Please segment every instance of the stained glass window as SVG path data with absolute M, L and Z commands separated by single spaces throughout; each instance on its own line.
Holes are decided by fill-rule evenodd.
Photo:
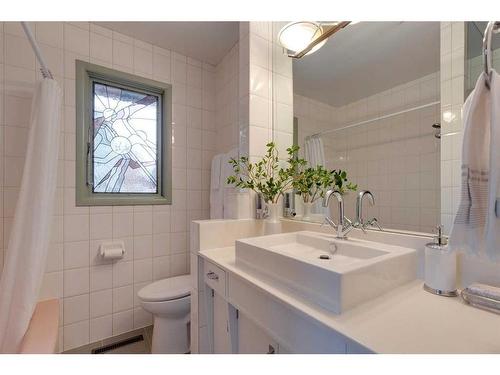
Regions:
M 93 86 L 93 193 L 156 193 L 158 189 L 158 135 L 159 97 L 94 81 Z
M 155 205 L 172 204 L 172 85 L 140 76 L 77 60 L 75 69 L 76 77 L 75 99 L 76 106 L 76 206 Z

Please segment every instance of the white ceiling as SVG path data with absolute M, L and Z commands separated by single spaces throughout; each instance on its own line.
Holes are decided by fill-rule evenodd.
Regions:
M 439 22 L 362 22 L 347 27 L 336 34 L 317 52 L 298 60 L 294 60 L 294 92 L 335 106 L 340 106 L 434 72 L 439 70 L 439 61 L 440 27 Z M 219 63 L 226 54 L 237 41 L 239 36 L 238 22 L 170 22 L 95 22 L 97 24 L 136 38 L 215 65 Z
M 315 53 L 293 61 L 294 92 L 334 106 L 340 106 L 380 92 L 439 70 L 440 26 L 439 22 L 361 22 L 347 27 L 332 36 L 325 45 Z
M 170 49 L 190 57 L 215 65 L 219 63 L 225 55 L 237 41 L 239 37 L 239 29 L 238 22 L 95 22 L 99 25 L 163 48 Z

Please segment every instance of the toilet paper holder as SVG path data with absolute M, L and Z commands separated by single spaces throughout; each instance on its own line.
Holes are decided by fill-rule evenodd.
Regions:
M 120 259 L 124 257 L 125 253 L 125 247 L 123 241 L 105 241 L 107 242 L 102 242 L 99 248 L 99 252 L 100 256 L 104 259 Z

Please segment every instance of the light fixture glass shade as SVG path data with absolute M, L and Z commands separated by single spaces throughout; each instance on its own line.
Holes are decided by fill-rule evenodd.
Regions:
M 308 21 L 301 21 L 299 22 L 292 22 L 284 26 L 280 31 L 278 37 L 279 43 L 286 49 L 295 53 L 302 51 L 313 41 L 318 37 L 323 34 L 323 29 L 319 23 Z M 326 43 L 326 39 L 314 46 L 306 55 L 308 55 L 316 51 Z

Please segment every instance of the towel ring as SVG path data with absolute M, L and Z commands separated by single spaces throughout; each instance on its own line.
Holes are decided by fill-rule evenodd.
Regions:
M 485 83 L 487 88 L 490 89 L 491 78 L 492 68 L 492 50 L 491 46 L 492 34 L 500 32 L 500 21 L 489 21 L 485 30 L 483 40 L 483 60 L 485 76 Z

